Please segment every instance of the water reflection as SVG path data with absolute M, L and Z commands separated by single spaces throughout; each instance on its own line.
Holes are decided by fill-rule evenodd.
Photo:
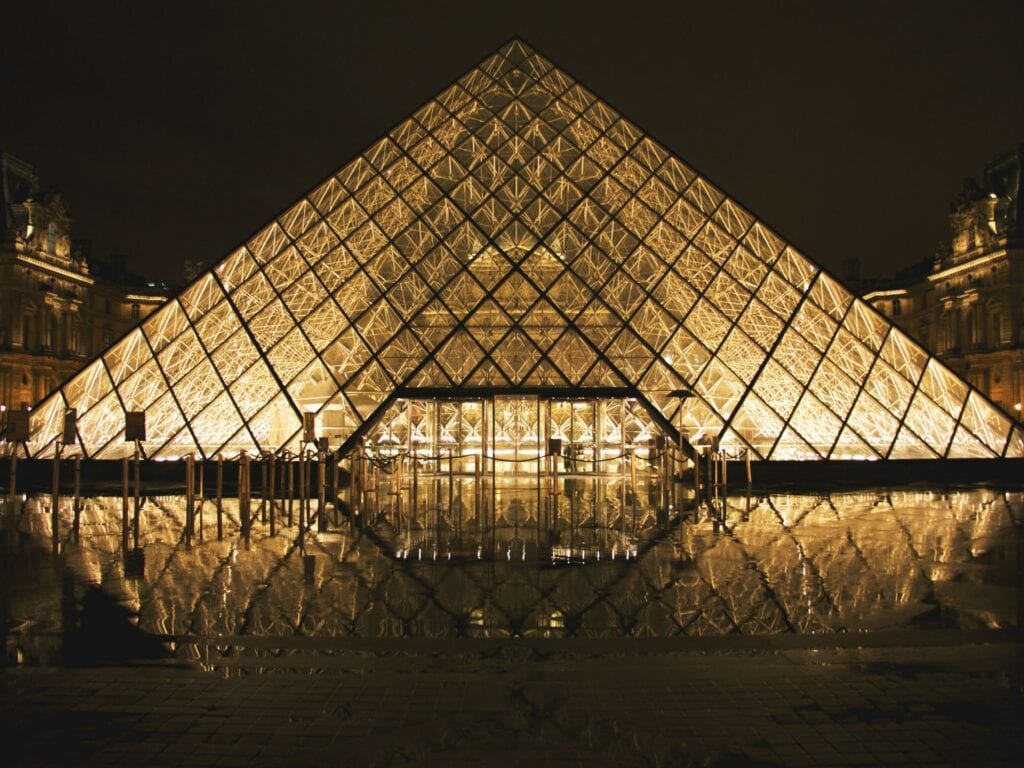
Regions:
M 272 537 L 266 524 L 255 524 L 249 544 L 240 539 L 237 504 L 226 503 L 221 541 L 208 503 L 190 545 L 184 539 L 185 499 L 174 497 L 149 498 L 142 509 L 141 551 L 123 550 L 120 499 L 93 498 L 84 505 L 80 538 L 62 533 L 59 557 L 45 554 L 51 540 L 46 499 L 29 499 L 20 520 L 21 538 L 15 556 L 5 555 L 2 594 L 8 662 L 55 660 L 41 638 L 81 631 L 89 602 L 117 604 L 122 642 L 141 640 L 125 628 L 133 615 L 142 634 L 188 637 L 289 636 L 382 638 L 395 637 L 621 637 L 869 631 L 898 627 L 1019 627 L 1022 494 L 972 491 L 946 494 L 924 492 L 854 493 L 827 496 L 777 495 L 760 499 L 730 498 L 723 515 L 694 512 L 667 526 L 650 524 L 635 530 L 590 522 L 573 530 L 541 531 L 529 526 L 499 526 L 458 538 L 431 528 L 363 531 L 342 519 L 325 533 L 283 526 Z M 196 653 L 194 644 L 178 642 L 178 656 Z

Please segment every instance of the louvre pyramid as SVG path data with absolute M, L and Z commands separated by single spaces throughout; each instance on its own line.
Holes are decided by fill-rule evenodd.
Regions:
M 527 45 L 515 39 L 453 84 L 278 217 L 39 404 L 32 414 L 31 454 L 51 455 L 66 407 L 77 409 L 80 449 L 93 458 L 123 455 L 125 411 L 147 412 L 146 456 L 158 458 L 297 447 L 303 411 L 315 411 L 322 433 L 344 442 L 374 417 L 396 391 L 450 389 L 505 391 L 611 389 L 632 392 L 695 442 L 713 437 L 762 459 L 995 457 L 1023 455 L 1024 437 L 1015 422 L 926 351 L 712 184 Z

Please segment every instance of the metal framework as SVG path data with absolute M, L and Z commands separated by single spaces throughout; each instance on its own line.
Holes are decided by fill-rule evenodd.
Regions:
M 756 459 L 876 459 L 1022 456 L 1024 437 L 1019 425 L 897 328 L 684 163 L 522 41 L 514 40 L 465 75 L 266 226 L 39 404 L 32 412 L 30 454 L 52 456 L 66 409 L 77 409 L 79 450 L 91 457 L 118 457 L 132 450 L 123 440 L 126 411 L 147 412 L 146 456 L 158 458 L 296 449 L 302 438 L 302 413 L 314 412 L 320 434 L 342 445 L 387 409 L 394 390 L 500 388 L 631 389 L 693 443 L 717 440 L 724 449 L 748 449 Z

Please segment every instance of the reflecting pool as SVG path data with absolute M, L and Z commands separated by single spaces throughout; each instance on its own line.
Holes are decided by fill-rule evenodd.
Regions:
M 220 539 L 216 513 L 209 500 L 201 505 L 191 538 L 185 532 L 186 502 L 182 497 L 145 497 L 140 511 L 139 548 L 123 537 L 121 498 L 85 499 L 77 538 L 70 530 L 71 510 L 62 508 L 55 553 L 48 496 L 28 498 L 19 516 L 19 543 L 5 553 L 2 594 L 8 663 L 46 663 L 67 659 L 68 637 L 99 644 L 159 639 L 180 659 L 221 638 L 311 638 L 658 637 L 746 634 L 861 632 L 900 628 L 1003 628 L 1020 626 L 1022 509 L 1024 494 L 985 489 L 954 492 L 886 491 L 728 498 L 723 510 L 692 509 L 666 523 L 654 519 L 603 518 L 581 514 L 574 526 L 543 532 L 529 519 L 498 518 L 490 528 L 468 519 L 460 531 L 440 524 L 392 525 L 386 518 L 365 529 L 328 509 L 326 531 L 300 528 L 300 517 L 276 509 L 275 534 L 255 503 L 249 540 L 242 535 L 238 501 L 224 501 Z

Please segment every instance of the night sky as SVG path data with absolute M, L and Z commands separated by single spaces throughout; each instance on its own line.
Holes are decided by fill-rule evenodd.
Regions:
M 75 237 L 91 239 L 94 254 L 127 253 L 133 270 L 177 281 L 185 258 L 212 264 L 512 36 L 522 37 L 825 267 L 842 274 L 844 261 L 859 257 L 863 275 L 886 274 L 930 255 L 947 235 L 947 208 L 967 176 L 979 176 L 986 161 L 1024 138 L 1024 57 L 1020 52 L 1024 2 L 756 2 L 646 3 L 633 0 L 621 3 L 517 2 L 211 3 L 26 3 L 2 13 L 0 148 L 38 166 L 43 183 L 59 185 L 71 206 Z

